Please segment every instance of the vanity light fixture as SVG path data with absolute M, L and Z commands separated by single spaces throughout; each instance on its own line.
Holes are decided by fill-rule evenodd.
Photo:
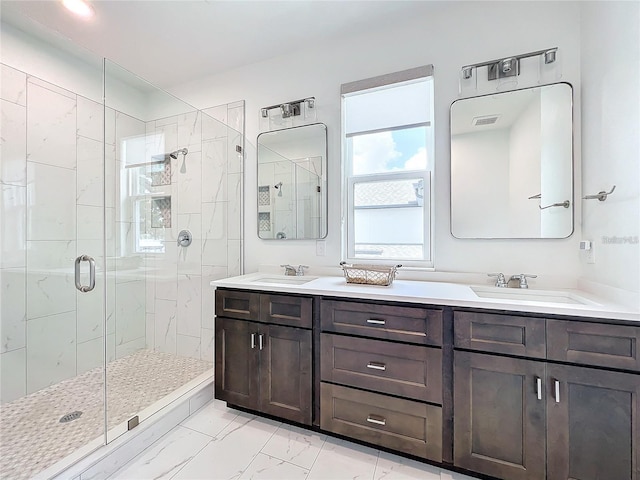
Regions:
M 460 93 L 463 94 L 466 86 L 468 90 L 469 84 L 475 84 L 474 71 L 482 67 L 487 67 L 487 81 L 497 80 L 504 85 L 517 85 L 517 78 L 520 73 L 520 60 L 531 57 L 539 56 L 540 60 L 540 82 L 543 83 L 543 77 L 548 76 L 545 70 L 553 70 L 554 74 L 545 82 L 560 78 L 558 59 L 558 47 L 546 49 L 475 64 L 468 65 L 461 67 L 460 82 Z M 475 85 L 471 85 L 471 90 L 475 91 Z M 504 80 L 508 77 L 515 77 L 512 79 Z
M 315 97 L 309 97 L 304 99 L 283 103 L 261 108 L 261 115 L 264 119 L 269 117 L 269 111 L 273 109 L 279 109 L 282 116 L 282 118 L 287 118 L 301 115 L 301 106 L 304 102 L 306 109 L 315 109 Z
M 83 18 L 90 18 L 94 16 L 95 12 L 93 8 L 87 1 L 83 0 L 61 0 L 64 7 L 76 15 Z

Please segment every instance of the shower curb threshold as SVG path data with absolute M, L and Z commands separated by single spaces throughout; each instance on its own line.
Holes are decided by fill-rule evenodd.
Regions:
M 32 479 L 37 480 L 99 480 L 106 479 L 157 440 L 213 399 L 213 372 L 211 370 L 202 374 L 177 391 L 161 401 L 162 405 L 155 404 L 141 412 L 141 425 L 126 432 L 126 422 L 110 430 L 109 434 L 121 434 L 105 445 L 103 437 L 96 439 L 73 454 L 39 473 Z M 154 409 L 158 411 L 144 416 L 144 412 Z

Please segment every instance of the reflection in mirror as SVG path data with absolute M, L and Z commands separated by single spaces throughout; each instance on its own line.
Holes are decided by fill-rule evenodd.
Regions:
M 573 233 L 572 87 L 564 82 L 551 85 L 459 100 L 451 105 L 451 233 L 458 238 L 566 238 Z
M 327 153 L 326 126 L 322 124 L 312 124 L 298 127 L 262 133 L 257 138 L 258 178 L 258 236 L 263 239 L 314 239 L 327 237 L 327 202 L 326 189 Z

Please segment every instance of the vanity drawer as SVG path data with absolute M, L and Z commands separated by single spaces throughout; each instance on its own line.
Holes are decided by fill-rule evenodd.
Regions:
M 440 346 L 442 342 L 442 310 L 374 304 L 329 300 L 321 300 L 321 322 L 322 330 L 342 333 L 422 344 Z
M 307 297 L 299 297 L 286 295 L 260 294 L 260 321 L 287 326 L 303 328 L 312 328 L 312 299 Z
M 521 316 L 498 314 L 455 311 L 454 316 L 454 347 L 480 351 L 508 354 L 536 358 L 545 358 L 546 354 L 545 335 L 545 319 Z
M 252 292 L 232 290 L 216 289 L 215 294 L 215 312 L 216 316 L 221 316 L 231 318 L 247 320 L 257 320 L 260 308 L 260 295 Z
M 382 392 L 435 403 L 442 403 L 442 350 L 438 348 L 409 345 L 391 342 L 342 336 L 323 333 L 321 337 L 321 380 Z
M 325 430 L 435 461 L 442 462 L 442 408 L 414 401 L 401 399 L 329 384 L 321 383 L 321 428 Z
M 548 349 L 548 359 L 564 361 L 580 364 L 640 371 L 640 359 L 638 355 L 638 344 L 640 340 L 640 328 L 632 326 L 615 325 L 574 321 L 548 320 L 547 327 Z

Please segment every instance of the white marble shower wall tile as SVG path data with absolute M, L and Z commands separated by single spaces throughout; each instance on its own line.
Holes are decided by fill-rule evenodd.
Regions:
M 200 340 L 199 336 L 195 337 L 184 335 L 177 334 L 177 355 L 183 357 L 187 357 L 191 358 L 200 359 L 201 357 Z
M 2 214 L 0 217 L 0 231 L 5 232 L 15 232 L 11 235 L 7 234 L 3 235 L 2 242 L 0 242 L 0 268 L 11 268 L 24 267 L 26 264 L 26 252 L 24 243 L 26 228 L 26 187 L 22 186 L 8 185 L 2 184 L 0 187 L 0 210 Z
M 103 365 L 104 349 L 103 337 L 100 337 L 80 343 L 80 341 L 77 346 L 77 374 L 79 375 L 89 370 Z
M 77 96 L 77 135 L 102 142 L 104 134 L 103 121 L 104 114 L 103 111 L 103 105 L 81 96 Z
M 77 206 L 77 220 L 78 224 L 77 229 L 77 236 L 78 240 L 102 240 L 104 228 L 104 217 L 103 208 L 100 206 L 95 206 L 79 204 Z M 98 251 L 93 253 L 93 255 L 101 255 L 102 246 Z
M 75 311 L 76 307 L 75 282 L 73 271 L 76 254 L 76 241 L 27 241 L 27 277 L 26 281 L 27 303 L 27 320 L 35 318 L 65 312 Z
M 227 266 L 227 202 L 216 202 L 214 203 L 202 203 L 202 210 L 203 245 L 202 258 L 203 265 L 218 266 Z
M 202 280 L 200 275 L 178 275 L 177 312 L 177 334 L 199 337 L 201 326 L 201 308 L 202 286 Z
M 177 270 L 178 274 L 186 274 L 201 275 L 202 251 L 202 239 L 201 216 L 198 212 L 198 214 L 177 214 L 178 224 L 177 228 L 181 230 L 185 229 L 190 231 L 192 235 L 192 242 L 190 246 L 178 248 L 177 255 Z
M 233 129 L 237 132 L 242 133 L 244 128 L 244 101 L 239 101 L 232 103 L 228 104 L 228 108 L 227 125 Z
M 29 161 L 71 169 L 76 168 L 76 100 L 51 90 L 52 86 L 45 88 L 37 84 L 30 78 L 27 83 L 28 94 L 27 111 L 27 153 Z
M 116 284 L 115 313 L 115 323 L 116 345 L 119 346 L 136 339 L 145 337 L 145 329 L 146 317 L 144 304 L 145 300 L 145 295 L 144 280 L 136 280 L 131 282 L 121 283 Z
M 26 75 L 25 73 L 3 64 L 0 64 L 0 98 L 19 105 L 26 106 Z
M 116 112 L 113 108 L 107 107 L 105 109 L 105 143 L 111 145 L 115 147 L 116 139 Z
M 226 138 L 221 138 L 204 142 L 202 155 L 202 203 L 218 202 L 227 200 L 227 145 Z
M 135 241 L 134 234 L 135 236 L 134 223 L 127 221 L 115 221 L 115 257 L 124 257 L 134 251 L 135 247 Z M 120 281 L 119 276 L 117 281 Z
M 173 264 L 173 271 L 166 274 L 161 277 L 159 275 L 156 279 L 156 290 L 155 299 L 168 300 L 175 302 L 177 301 L 177 294 L 178 290 L 177 279 L 175 268 Z
M 121 199 L 120 193 L 121 191 L 120 187 L 123 180 L 125 180 L 125 171 L 120 170 L 121 163 L 116 160 L 116 149 L 115 145 L 107 145 L 105 147 L 105 185 L 106 189 L 105 196 L 105 205 L 111 208 L 120 207 Z
M 180 115 L 177 118 L 178 129 L 177 134 L 177 140 L 178 148 L 188 148 L 189 153 L 196 152 L 200 152 L 202 148 L 202 116 L 200 111 L 195 111 Z
M 125 140 L 132 137 L 137 137 L 144 138 L 145 134 L 145 123 L 140 120 L 121 112 L 117 111 L 115 113 L 115 135 L 116 159 L 124 163 L 125 160 L 122 155 L 122 147 Z
M 11 269 L 0 269 L 0 353 L 4 353 L 8 351 L 26 347 L 26 289 L 25 284 L 26 280 L 25 276 L 26 272 L 25 268 L 13 268 Z
M 2 134 L 0 137 L 0 144 L 2 159 L 0 166 L 0 183 L 26 186 L 26 163 L 27 159 L 26 148 L 26 107 L 4 100 L 0 100 L 0 117 L 2 128 Z
M 104 204 L 104 177 L 103 154 L 103 145 L 101 141 L 91 139 L 79 136 L 77 139 L 77 157 L 78 161 L 77 170 L 77 204 L 101 206 Z
M 229 239 L 236 240 L 241 239 L 241 226 L 242 204 L 242 174 L 228 174 L 228 191 L 227 234 Z
M 116 348 L 115 358 L 118 359 L 122 358 L 137 352 L 145 348 L 146 341 L 146 337 L 140 337 L 131 341 L 121 344 L 117 344 L 115 348 Z
M 181 168 L 183 160 L 183 156 L 179 155 L 177 162 L 179 162 L 179 171 L 175 173 L 174 178 L 177 184 L 177 192 L 178 196 L 177 209 L 177 214 L 194 213 L 198 213 L 201 211 L 202 193 L 202 167 L 201 152 L 190 152 L 184 160 L 185 164 L 184 174 Z
M 159 154 L 170 153 L 182 147 L 178 143 L 178 127 L 176 117 L 171 117 L 172 119 L 171 123 L 167 118 L 167 123 L 163 125 L 162 121 L 156 121 L 156 126 L 154 132 L 154 134 L 148 137 L 149 141 L 148 145 L 152 154 Z M 172 162 L 172 171 L 174 168 L 176 163 Z
M 154 349 L 155 337 L 155 315 L 152 313 L 146 313 L 145 340 L 146 348 L 150 349 Z M 155 304 L 155 300 L 153 303 Z
M 43 388 L 74 376 L 76 372 L 76 312 L 72 311 L 54 315 L 28 320 L 27 325 L 27 393 L 32 393 Z
M 176 312 L 176 301 L 168 300 L 156 299 L 155 328 L 155 350 L 160 352 L 176 354 L 177 349 Z
M 227 267 L 221 267 L 207 266 L 203 265 L 202 270 L 202 321 L 202 328 L 213 329 L 212 321 L 214 314 L 214 292 L 209 282 L 228 277 Z
M 27 75 L 27 92 L 29 92 L 29 88 L 30 84 L 42 87 L 60 95 L 66 97 L 75 101 L 77 97 L 77 94 L 71 91 L 61 87 L 37 77 L 31 75 Z
M 77 339 L 79 343 L 98 338 L 103 336 L 104 330 L 104 303 L 103 298 L 104 276 L 99 272 L 96 276 L 96 284 L 94 289 L 90 292 L 77 292 Z M 110 274 L 107 279 L 109 300 L 115 299 L 115 279 Z M 108 301 L 107 304 L 107 317 L 113 317 L 115 306 L 113 301 Z
M 28 161 L 27 170 L 27 209 L 27 240 L 70 240 L 76 238 L 76 171 L 67 169 Z
M 201 359 L 205 361 L 213 363 L 215 351 L 214 332 L 213 330 L 203 328 L 201 332 Z
M 241 256 L 242 244 L 240 240 L 229 240 L 228 243 L 228 268 L 227 268 L 229 276 L 237 276 L 241 274 L 242 264 L 241 260 Z
M 0 354 L 0 404 L 8 403 L 26 395 L 26 348 L 22 348 Z
M 227 132 L 228 128 L 226 124 L 227 120 L 228 108 L 226 104 L 215 107 L 207 108 L 202 111 L 202 137 L 203 141 L 224 137 L 227 137 Z
M 228 173 L 239 173 L 243 171 L 243 154 L 237 152 L 237 146 L 243 147 L 244 143 L 241 134 L 232 130 L 229 130 L 229 136 L 227 139 L 228 165 Z

